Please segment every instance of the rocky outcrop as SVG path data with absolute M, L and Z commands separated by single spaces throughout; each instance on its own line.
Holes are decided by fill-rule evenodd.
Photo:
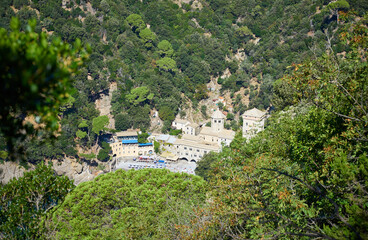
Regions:
M 92 174 L 92 173 L 89 168 L 89 166 L 85 163 L 81 164 L 81 163 L 76 162 L 76 160 L 68 158 L 65 158 L 62 162 L 54 161 L 53 162 L 53 168 L 55 171 L 57 175 L 62 175 L 66 176 L 70 179 L 74 180 L 74 184 L 77 185 L 83 182 L 93 180 L 96 176 L 96 174 Z
M 5 162 L 2 164 L 0 164 L 0 182 L 1 184 L 5 184 L 9 182 L 11 179 L 15 177 L 16 178 L 22 177 L 26 169 L 16 163 L 12 162 Z
M 109 124 L 107 127 L 111 129 L 114 129 L 115 127 L 115 121 L 113 116 L 111 113 L 111 105 L 112 95 L 115 90 L 117 90 L 117 86 L 116 82 L 114 82 L 110 84 L 108 95 L 103 93 L 101 94 L 99 99 L 97 99 L 95 103 L 96 105 L 96 110 L 97 108 L 100 112 L 100 116 L 105 115 L 109 117 Z
M 89 181 L 93 179 L 104 171 L 92 169 L 85 163 L 79 163 L 74 159 L 66 158 L 60 162 L 56 160 L 51 161 L 56 174 L 61 176 L 63 175 L 68 177 L 69 179 L 74 180 L 74 184 L 77 185 L 83 182 Z M 0 184 L 7 184 L 11 179 L 16 178 L 22 177 L 25 171 L 34 170 L 35 166 L 30 167 L 28 170 L 18 164 L 14 162 L 5 162 L 2 164 L 0 164 Z

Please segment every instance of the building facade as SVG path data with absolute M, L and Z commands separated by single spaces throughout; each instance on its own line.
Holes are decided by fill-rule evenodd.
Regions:
M 235 136 L 235 132 L 231 130 L 224 129 L 225 115 L 221 111 L 217 110 L 212 114 L 211 119 L 211 127 L 202 127 L 200 131 L 197 130 L 192 132 L 188 132 L 184 131 L 181 139 L 176 139 L 172 144 L 170 151 L 174 154 L 180 159 L 185 159 L 189 161 L 198 161 L 202 158 L 204 154 L 211 152 L 220 152 L 223 145 L 229 145 Z M 199 129 L 199 126 L 190 123 L 184 126 L 186 127 L 192 125 Z M 177 122 L 172 125 L 177 126 L 181 123 Z
M 243 120 L 243 137 L 249 139 L 253 137 L 259 132 L 263 130 L 264 130 L 265 122 L 267 116 L 267 112 L 256 109 L 258 108 L 254 108 L 252 109 L 244 112 L 242 116 Z
M 154 153 L 154 148 L 152 143 L 139 143 L 138 140 L 138 130 L 129 130 L 131 131 L 127 131 L 119 132 L 114 134 L 113 137 L 112 143 L 110 143 L 110 146 L 112 150 L 112 153 L 114 157 L 137 157 L 143 155 L 145 156 L 150 155 Z
M 173 121 L 172 126 L 174 128 L 179 130 L 183 130 L 182 131 L 183 134 L 192 135 L 194 136 L 198 134 L 199 130 L 199 126 L 198 124 L 189 122 L 189 121 L 177 118 Z
M 177 157 L 181 159 L 185 159 L 189 161 L 193 161 L 197 162 L 198 161 L 206 154 L 210 152 L 219 152 L 221 149 L 219 145 L 217 144 L 207 143 L 198 139 L 194 141 L 192 139 L 188 139 L 183 137 L 182 139 L 178 139 L 174 142 L 173 147 L 173 152 Z

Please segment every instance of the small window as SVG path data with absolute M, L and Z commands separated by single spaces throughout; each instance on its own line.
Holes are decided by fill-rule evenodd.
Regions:
M 185 154 L 188 155 L 188 153 Z
M 214 123 L 217 123 L 217 120 L 214 120 Z
M 188 149 L 186 148 L 188 147 L 184 147 L 184 150 Z
M 199 148 L 198 150 L 197 148 L 197 152 L 200 152 Z
M 189 148 L 190 151 L 192 151 L 192 148 Z
M 204 151 L 205 155 L 207 152 L 208 151 Z

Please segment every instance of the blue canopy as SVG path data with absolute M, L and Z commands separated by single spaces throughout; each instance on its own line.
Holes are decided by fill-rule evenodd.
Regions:
M 152 146 L 152 143 L 139 143 L 139 146 Z
M 138 142 L 138 140 L 136 139 L 132 140 L 122 140 L 122 143 L 125 144 L 137 144 Z

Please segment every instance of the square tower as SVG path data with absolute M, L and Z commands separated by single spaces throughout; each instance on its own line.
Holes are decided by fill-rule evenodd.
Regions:
M 245 137 L 249 139 L 253 137 L 259 132 L 263 130 L 264 130 L 265 121 L 266 117 L 266 112 L 255 108 L 252 109 L 244 112 L 242 116 L 243 120 L 243 137 Z
M 219 110 L 218 109 L 212 114 L 211 119 L 211 127 L 214 132 L 219 132 L 223 130 L 224 128 L 225 115 Z

